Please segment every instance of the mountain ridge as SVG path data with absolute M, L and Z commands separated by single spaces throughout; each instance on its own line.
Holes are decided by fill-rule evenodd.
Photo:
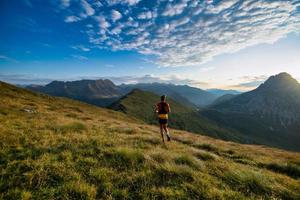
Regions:
M 164 94 L 169 96 L 178 102 L 193 107 L 202 107 L 208 105 L 216 99 L 217 95 L 212 94 L 204 90 L 198 88 L 192 87 L 185 85 L 179 85 L 159 83 L 151 83 L 127 84 L 116 85 L 108 79 L 101 79 L 97 80 L 93 80 L 63 81 L 54 81 L 44 86 L 28 86 L 27 89 L 44 93 L 54 96 L 60 96 L 67 97 L 104 107 L 108 106 L 113 102 L 129 92 L 134 89 L 140 89 L 152 92 L 158 95 Z
M 44 86 L 35 86 L 26 88 L 31 90 L 40 92 L 48 94 L 48 95 L 66 97 L 71 98 L 89 103 L 100 106 L 106 106 L 110 104 L 121 96 L 122 92 L 113 82 L 108 79 L 101 79 L 97 80 L 89 80 L 67 81 L 54 81 Z

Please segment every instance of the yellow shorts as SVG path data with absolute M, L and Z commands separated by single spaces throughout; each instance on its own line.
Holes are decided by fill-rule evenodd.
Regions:
M 160 114 L 158 115 L 159 119 L 168 119 L 168 114 Z

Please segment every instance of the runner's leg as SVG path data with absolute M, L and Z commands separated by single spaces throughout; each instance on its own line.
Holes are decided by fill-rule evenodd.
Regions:
M 162 139 L 163 143 L 164 141 L 164 135 L 163 130 L 164 132 L 163 124 L 160 124 L 160 131 Z
M 163 128 L 167 136 L 168 140 L 169 141 L 170 141 L 170 137 L 169 132 L 167 125 L 168 124 L 163 124 Z

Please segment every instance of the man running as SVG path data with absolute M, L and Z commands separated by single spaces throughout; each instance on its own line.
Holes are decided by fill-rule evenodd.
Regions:
M 164 141 L 164 131 L 166 134 L 168 142 L 169 141 L 171 140 L 168 129 L 167 124 L 168 126 L 168 113 L 171 112 L 170 107 L 168 103 L 166 103 L 166 95 L 162 95 L 164 96 L 161 96 L 161 102 L 157 103 L 155 108 L 155 112 L 158 113 L 158 117 L 160 126 L 160 131 L 163 143 Z

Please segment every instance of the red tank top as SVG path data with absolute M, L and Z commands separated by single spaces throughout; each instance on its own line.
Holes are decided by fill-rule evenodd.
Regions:
M 168 114 L 168 104 L 164 102 L 160 102 L 159 104 L 158 102 L 158 114 Z

